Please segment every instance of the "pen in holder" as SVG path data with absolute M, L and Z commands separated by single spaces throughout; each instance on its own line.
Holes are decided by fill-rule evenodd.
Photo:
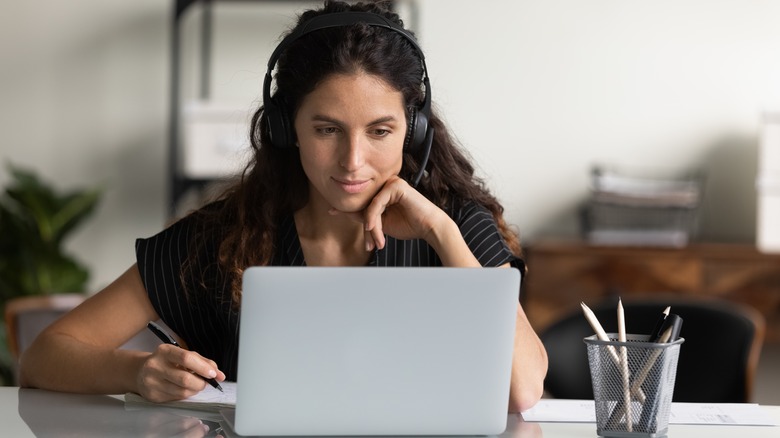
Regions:
M 598 435 L 606 437 L 648 437 L 652 438 L 666 436 L 677 368 L 680 346 L 685 340 L 681 338 L 671 342 L 649 342 L 648 335 L 626 335 L 626 342 L 619 342 L 617 334 L 607 334 L 609 340 L 600 340 L 597 335 L 585 338 L 593 388 Z M 620 361 L 616 361 L 614 357 L 615 350 L 624 351 Z M 644 394 L 643 401 L 636 397 L 637 393 Z

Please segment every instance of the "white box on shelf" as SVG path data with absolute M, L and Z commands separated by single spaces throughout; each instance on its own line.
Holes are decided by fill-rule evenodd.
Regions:
M 760 145 L 758 153 L 758 171 L 759 175 L 768 174 L 780 176 L 780 111 L 767 111 L 763 114 L 760 138 Z
M 251 115 L 246 107 L 234 104 L 193 101 L 183 105 L 181 119 L 180 170 L 184 176 L 191 178 L 214 179 L 232 176 L 242 171 L 249 157 L 249 123 Z
M 780 253 L 780 111 L 767 111 L 763 113 L 760 142 L 758 154 L 758 173 L 756 182 L 757 196 L 757 218 L 756 245 L 760 251 L 770 253 Z
M 760 251 L 768 253 L 780 253 L 780 175 L 773 176 L 765 175 L 759 175 L 757 182 L 757 229 L 756 233 L 757 239 L 757 246 Z

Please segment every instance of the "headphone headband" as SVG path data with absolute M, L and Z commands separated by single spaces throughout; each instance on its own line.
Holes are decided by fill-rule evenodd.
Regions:
M 426 116 L 430 116 L 431 101 L 429 79 L 424 54 L 416 40 L 406 29 L 394 22 L 378 14 L 366 12 L 348 11 L 316 16 L 306 22 L 284 38 L 274 50 L 268 61 L 267 72 L 264 79 L 263 94 L 264 102 L 268 103 L 271 99 L 271 91 L 272 73 L 280 56 L 294 41 L 309 33 L 319 30 L 336 27 L 343 27 L 359 23 L 363 23 L 373 26 L 386 28 L 401 34 L 415 49 L 420 59 L 423 70 L 423 82 L 425 90 L 424 102 L 420 109 Z
M 291 43 L 301 37 L 311 32 L 323 29 L 337 27 L 343 27 L 359 23 L 364 23 L 372 26 L 383 27 L 397 32 L 404 36 L 415 48 L 423 64 L 425 76 L 427 77 L 424 54 L 415 39 L 406 29 L 394 22 L 380 15 L 367 12 L 359 12 L 350 11 L 344 12 L 325 14 L 313 17 L 283 39 L 275 49 L 268 61 L 268 73 L 272 72 L 278 59 Z

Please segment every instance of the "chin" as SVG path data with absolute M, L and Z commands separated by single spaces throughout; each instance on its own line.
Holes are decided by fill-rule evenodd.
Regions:
M 342 198 L 340 199 L 333 199 L 333 202 L 328 202 L 332 207 L 342 212 L 349 213 L 361 212 L 369 205 L 371 198 L 365 199 L 348 198 L 346 199 Z
M 358 213 L 363 211 L 368 205 L 368 203 L 358 205 L 350 203 L 347 204 L 343 203 L 335 203 L 331 206 L 341 212 L 348 213 Z

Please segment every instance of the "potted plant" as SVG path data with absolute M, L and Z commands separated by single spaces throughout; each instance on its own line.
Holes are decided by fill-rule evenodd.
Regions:
M 34 172 L 7 164 L 11 181 L 0 197 L 0 305 L 4 309 L 7 301 L 13 298 L 27 295 L 84 292 L 89 276 L 88 269 L 63 249 L 64 239 L 93 212 L 101 195 L 101 189 L 77 190 L 63 193 L 57 192 L 48 184 L 40 180 Z M 4 320 L 0 327 L 0 376 L 5 384 L 13 383 L 13 364 L 7 345 Z

